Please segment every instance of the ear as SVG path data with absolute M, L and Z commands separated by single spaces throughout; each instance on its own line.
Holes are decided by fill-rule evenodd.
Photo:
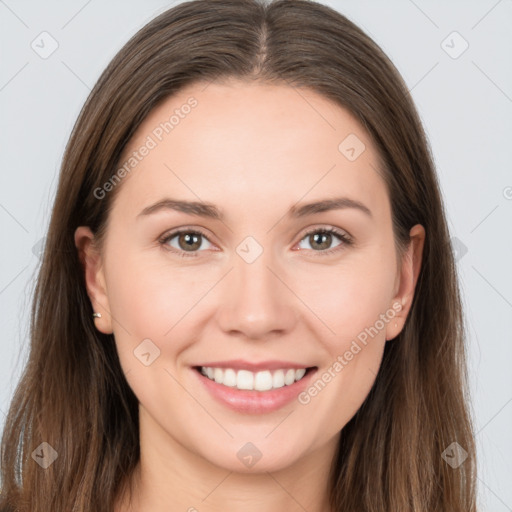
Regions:
M 398 313 L 387 323 L 386 336 L 386 340 L 390 340 L 396 337 L 401 331 L 404 325 L 411 307 L 417 282 L 421 267 L 424 243 L 425 239 L 425 230 L 422 225 L 418 224 L 409 230 L 410 242 L 407 250 L 402 259 L 400 271 L 397 277 L 397 290 L 392 300 L 393 308 Z
M 94 318 L 96 328 L 101 332 L 105 334 L 111 334 L 113 331 L 108 296 L 101 255 L 95 244 L 95 237 L 89 227 L 81 226 L 76 229 L 74 236 L 75 245 L 78 251 L 79 258 L 85 272 L 85 280 L 87 292 L 92 305 L 93 311 L 101 314 L 101 318 Z

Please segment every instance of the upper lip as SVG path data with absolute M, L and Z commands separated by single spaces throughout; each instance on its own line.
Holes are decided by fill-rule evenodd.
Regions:
M 231 368 L 237 370 L 247 370 L 253 372 L 265 370 L 290 369 L 299 369 L 303 368 L 307 369 L 313 366 L 291 361 L 275 360 L 262 361 L 257 363 L 238 359 L 237 360 L 221 361 L 203 363 L 194 366 L 202 367 L 225 368 Z

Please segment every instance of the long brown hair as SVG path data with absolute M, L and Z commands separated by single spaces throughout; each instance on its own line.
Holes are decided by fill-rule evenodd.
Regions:
M 123 149 L 145 117 L 161 101 L 192 82 L 231 78 L 309 88 L 349 110 L 369 133 L 382 159 L 381 171 L 389 193 L 396 246 L 400 251 L 407 246 L 410 227 L 421 223 L 426 231 L 423 261 L 411 310 L 400 336 L 386 345 L 383 361 L 374 386 L 359 411 L 344 428 L 330 478 L 330 497 L 333 511 L 398 512 L 472 512 L 476 510 L 475 457 L 466 373 L 465 330 L 455 266 L 439 186 L 426 137 L 406 85 L 386 55 L 365 33 L 337 11 L 309 0 L 278 0 L 270 3 L 254 0 L 197 0 L 182 3 L 158 16 L 134 35 L 103 72 L 79 115 L 64 154 L 58 187 L 33 303 L 29 359 L 10 406 L 2 440 L 1 459 L 2 494 L 0 504 L 21 512 L 110 512 L 139 459 L 138 403 L 122 372 L 112 335 L 104 335 L 95 329 L 83 272 L 74 243 L 74 230 L 83 224 L 101 237 L 116 190 L 99 201 L 93 193 L 114 175 Z M 455 441 L 469 456 L 456 469 L 446 462 L 442 452 Z M 53 447 L 59 458 L 44 470 L 34 457 L 52 453 L 44 442 Z

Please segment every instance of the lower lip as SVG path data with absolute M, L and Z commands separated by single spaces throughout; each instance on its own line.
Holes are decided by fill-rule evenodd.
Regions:
M 243 413 L 258 414 L 270 413 L 279 409 L 294 400 L 308 385 L 312 377 L 316 372 L 316 368 L 308 371 L 306 375 L 300 380 L 290 385 L 286 385 L 280 388 L 266 391 L 240 390 L 234 387 L 228 387 L 211 380 L 195 369 L 193 370 L 203 384 L 216 400 L 237 412 Z

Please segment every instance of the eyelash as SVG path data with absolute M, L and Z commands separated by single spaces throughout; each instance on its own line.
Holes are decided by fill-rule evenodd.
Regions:
M 335 228 L 330 227 L 328 228 L 314 228 L 306 232 L 299 242 L 300 242 L 310 235 L 317 233 L 332 234 L 338 237 L 343 243 L 333 248 L 322 251 L 312 251 L 318 254 L 314 256 L 324 256 L 329 255 L 343 248 L 344 245 L 349 246 L 353 244 L 353 240 L 346 234 Z M 203 237 L 211 243 L 206 234 L 199 230 L 193 229 L 182 228 L 165 235 L 159 239 L 159 245 L 166 246 L 169 241 L 175 237 L 183 233 L 190 234 L 199 235 Z M 179 251 L 168 246 L 165 248 L 181 257 L 198 257 L 196 252 L 187 253 L 186 251 Z

